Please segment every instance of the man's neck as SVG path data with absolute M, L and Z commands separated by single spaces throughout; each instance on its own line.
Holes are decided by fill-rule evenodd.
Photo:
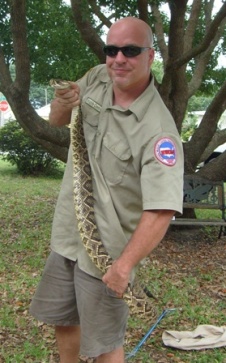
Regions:
M 149 80 L 148 82 L 142 85 L 139 85 L 135 86 L 131 89 L 126 89 L 118 88 L 117 86 L 113 86 L 113 103 L 114 105 L 118 105 L 125 109 L 128 109 L 131 104 L 141 95 L 148 86 L 149 84 Z

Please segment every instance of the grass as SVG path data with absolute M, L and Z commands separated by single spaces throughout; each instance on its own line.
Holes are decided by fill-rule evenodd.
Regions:
M 28 310 L 30 301 L 39 280 L 49 249 L 49 242 L 54 209 L 62 178 L 62 170 L 54 177 L 22 177 L 17 174 L 15 168 L 0 160 L 0 241 L 0 273 L 1 293 L 0 316 L 0 362 L 9 362 L 13 363 L 26 362 L 49 362 L 51 356 L 54 339 L 53 330 L 45 331 L 43 336 L 43 327 L 34 322 L 30 316 Z M 44 336 L 52 336 L 51 343 L 46 344 Z
M 54 363 L 59 362 L 57 354 L 53 327 L 35 321 L 29 314 L 29 304 L 39 280 L 49 251 L 49 243 L 54 209 L 62 178 L 62 171 L 53 177 L 22 177 L 17 174 L 15 168 L 0 160 L 0 242 L 0 363 Z M 162 345 L 161 335 L 164 329 L 174 330 L 191 330 L 200 324 L 225 325 L 226 303 L 225 299 L 226 291 L 224 262 L 225 264 L 225 243 L 219 241 L 213 245 L 199 244 L 177 243 L 168 240 L 152 255 L 148 269 L 143 270 L 143 277 L 147 286 L 158 295 L 157 311 L 159 315 L 166 307 L 177 307 L 176 312 L 164 318 L 161 323 L 144 345 L 140 349 L 134 358 L 128 361 L 139 363 L 226 363 L 226 349 L 222 348 L 199 351 L 181 351 L 168 348 Z M 135 318 L 130 318 L 128 330 L 126 337 L 126 351 L 131 351 L 151 326 Z

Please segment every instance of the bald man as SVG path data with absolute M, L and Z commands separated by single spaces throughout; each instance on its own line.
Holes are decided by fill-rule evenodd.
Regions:
M 92 172 L 95 218 L 101 240 L 114 262 L 104 275 L 92 262 L 83 245 L 79 233 L 73 204 L 73 163 L 70 149 L 68 160 L 54 216 L 51 240 L 51 252 L 46 264 L 42 279 L 31 304 L 31 314 L 40 320 L 56 326 L 56 335 L 61 363 L 76 363 L 79 359 L 79 354 L 95 358 L 95 363 L 124 363 L 124 339 L 129 311 L 122 297 L 134 273 L 134 269 L 144 257 L 148 256 L 163 238 L 175 211 L 182 212 L 183 177 L 183 154 L 180 138 L 173 119 L 154 86 L 154 80 L 150 71 L 154 58 L 152 31 L 146 23 L 136 18 L 128 17 L 118 21 L 111 26 L 104 49 L 106 56 L 106 64 L 95 67 L 67 90 L 56 90 L 56 97 L 51 103 L 50 122 L 53 126 L 62 126 L 70 122 L 72 108 L 81 105 L 85 138 Z

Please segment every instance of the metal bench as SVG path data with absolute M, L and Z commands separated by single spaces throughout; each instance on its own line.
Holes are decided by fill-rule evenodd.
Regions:
M 226 234 L 225 204 L 224 183 L 223 181 L 216 182 L 193 176 L 185 176 L 184 181 L 184 192 L 183 209 L 204 209 L 221 210 L 221 218 L 200 219 L 198 218 L 189 218 L 177 216 L 171 221 L 171 225 L 196 226 L 219 226 L 220 228 L 218 238 L 220 238 L 223 232 L 224 237 Z

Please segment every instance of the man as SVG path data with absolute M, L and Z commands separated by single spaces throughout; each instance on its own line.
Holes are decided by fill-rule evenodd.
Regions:
M 104 49 L 106 56 L 106 64 L 95 67 L 76 83 L 72 83 L 69 89 L 56 91 L 56 97 L 51 104 L 50 123 L 55 126 L 61 126 L 70 122 L 72 108 L 80 104 L 82 109 L 84 133 L 92 171 L 92 175 L 95 217 L 101 239 L 114 262 L 104 276 L 91 261 L 81 241 L 78 231 L 74 209 L 72 175 L 72 159 L 70 151 L 61 190 L 56 208 L 53 224 L 51 245 L 52 251 L 46 265 L 43 277 L 32 303 L 31 312 L 39 320 L 56 325 L 56 334 L 61 363 L 78 363 L 79 349 L 81 354 L 96 358 L 96 363 L 124 363 L 123 341 L 128 315 L 128 308 L 122 298 L 133 273 L 135 266 L 157 246 L 164 236 L 175 211 L 182 212 L 183 161 L 182 146 L 174 122 L 154 86 L 154 81 L 150 73 L 150 68 L 154 58 L 154 51 L 152 47 L 152 32 L 148 25 L 139 19 L 129 17 L 118 21 L 111 26 L 107 38 L 107 45 Z

